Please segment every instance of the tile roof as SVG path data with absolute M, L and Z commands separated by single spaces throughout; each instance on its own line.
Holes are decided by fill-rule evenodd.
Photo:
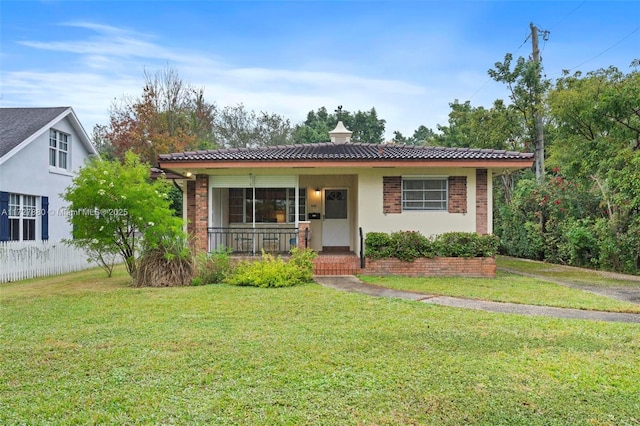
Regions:
M 323 160 L 340 161 L 369 160 L 367 161 L 384 160 L 529 160 L 533 158 L 533 154 L 501 150 L 485 149 L 436 147 L 395 144 L 379 144 L 357 143 L 350 142 L 340 143 L 326 142 L 328 143 L 305 144 L 252 148 L 223 149 L 165 154 L 159 156 L 160 162 L 205 162 L 228 161 L 319 161 Z
M 0 158 L 6 154 L 65 111 L 70 107 L 52 107 L 50 108 L 0 108 Z

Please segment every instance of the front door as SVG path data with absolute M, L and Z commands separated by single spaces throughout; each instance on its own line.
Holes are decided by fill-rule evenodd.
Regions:
M 350 245 L 350 230 L 348 214 L 348 193 L 347 189 L 325 189 L 324 194 L 324 215 L 322 229 L 322 242 L 323 250 L 348 250 Z

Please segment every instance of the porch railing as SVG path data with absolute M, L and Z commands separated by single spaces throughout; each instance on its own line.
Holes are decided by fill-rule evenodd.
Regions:
M 297 246 L 298 228 L 292 227 L 288 228 L 278 227 L 245 228 L 241 227 L 215 227 L 213 228 L 208 228 L 209 246 L 209 251 L 215 251 L 224 248 L 230 248 L 236 254 L 259 254 L 263 251 L 271 253 L 288 253 L 292 248 Z

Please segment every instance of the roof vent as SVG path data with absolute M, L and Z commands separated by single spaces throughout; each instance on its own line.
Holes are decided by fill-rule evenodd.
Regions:
M 331 142 L 337 143 L 344 142 L 351 142 L 351 136 L 353 132 L 348 130 L 344 125 L 342 121 L 339 121 L 336 126 L 336 128 L 329 133 L 330 138 Z

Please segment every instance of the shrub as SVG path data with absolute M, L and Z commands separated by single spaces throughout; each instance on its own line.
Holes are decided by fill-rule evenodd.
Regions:
M 367 234 L 365 240 L 365 255 L 372 260 L 393 257 L 409 262 L 421 257 L 431 258 L 436 256 L 445 257 L 493 257 L 498 253 L 499 239 L 493 235 L 479 235 L 475 233 L 456 232 L 441 234 L 432 239 L 426 237 L 417 232 L 401 231 L 388 234 L 375 232 Z
M 210 253 L 199 253 L 196 258 L 196 275 L 192 283 L 193 285 L 197 285 L 217 283 L 222 283 L 230 274 L 232 270 L 232 267 L 230 255 L 232 253 L 232 249 L 224 247 Z
M 262 259 L 258 261 L 247 261 L 239 263 L 236 269 L 225 281 L 229 284 L 243 286 L 252 286 L 265 288 L 272 287 L 287 287 L 313 281 L 313 258 L 317 255 L 311 250 L 301 250 L 294 248 L 291 252 L 291 259 L 286 263 L 282 258 L 263 252 Z
M 388 234 L 380 232 L 371 232 L 366 234 L 365 239 L 365 256 L 373 260 L 377 259 L 390 257 L 393 255 L 393 251 L 391 238 Z
M 491 257 L 497 254 L 499 243 L 499 239 L 493 235 L 481 235 L 474 233 L 456 232 L 442 234 L 435 237 L 434 243 L 437 255 L 445 257 Z
M 433 247 L 431 241 L 426 237 L 417 232 L 411 231 L 401 231 L 392 233 L 390 237 L 393 249 L 392 252 L 392 256 L 404 261 L 411 262 L 417 258 L 422 257 L 433 257 Z
M 173 240 L 166 239 L 157 246 L 149 249 L 144 253 L 140 259 L 138 268 L 135 273 L 134 279 L 132 285 L 136 287 L 156 287 L 185 286 L 191 284 L 194 272 L 194 266 L 193 257 L 186 244 L 186 240 L 181 238 L 176 238 Z

